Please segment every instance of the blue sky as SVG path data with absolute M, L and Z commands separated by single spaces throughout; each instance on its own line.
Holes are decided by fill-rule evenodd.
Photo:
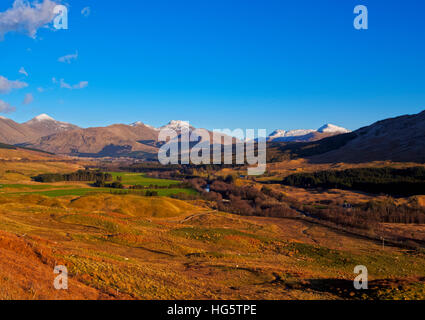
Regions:
M 40 113 L 46 113 L 59 120 L 70 122 L 86 127 L 138 121 L 157 126 L 162 125 L 172 119 L 189 120 L 195 127 L 216 128 L 257 128 L 276 129 L 317 128 L 326 123 L 333 123 L 353 130 L 381 119 L 408 113 L 416 113 L 425 109 L 425 1 L 305 0 L 290 1 L 276 0 L 184 0 L 126 1 L 66 0 L 69 11 L 69 30 L 39 29 L 35 38 L 19 32 L 8 32 L 0 43 L 0 76 L 28 83 L 27 87 L 0 94 L 0 99 L 16 108 L 16 112 L 1 115 L 23 122 Z M 353 26 L 353 8 L 359 4 L 367 5 L 369 13 L 369 30 L 356 30 Z M 87 86 L 80 89 L 60 88 L 60 83 L 52 83 L 52 77 L 72 86 L 87 82 Z M 69 64 L 60 62 L 57 58 L 78 52 L 78 57 Z M 12 7 L 13 0 L 1 0 L 0 13 Z M 29 92 L 35 100 L 26 106 L 22 102 Z M 84 7 L 90 7 L 90 14 L 87 18 L 80 13 Z M 22 66 L 29 76 L 18 72 Z

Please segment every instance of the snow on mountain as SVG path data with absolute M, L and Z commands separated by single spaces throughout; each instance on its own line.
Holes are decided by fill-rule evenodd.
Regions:
M 58 121 L 46 114 L 40 114 L 24 124 L 40 133 L 40 135 L 49 135 L 61 131 L 65 131 L 75 129 L 79 127 L 72 124 L 64 122 Z
M 29 123 L 39 121 L 57 121 L 48 115 L 46 114 L 41 114 L 35 117 L 27 123 Z
M 159 129 L 150 125 L 144 123 L 140 121 L 137 121 L 131 124 L 130 125 L 130 126 L 135 127 L 139 126 L 143 126 L 147 127 L 156 131 L 160 130 Z
M 136 121 L 136 122 L 130 124 L 130 126 L 134 127 L 137 126 L 144 125 L 144 123 L 140 121 Z
M 325 125 L 321 127 L 316 131 L 323 133 L 347 133 L 352 131 L 346 129 L 342 127 L 337 126 L 332 124 L 325 124 Z
M 332 135 L 346 133 L 351 131 L 344 128 L 331 124 L 327 124 L 316 130 L 310 129 L 302 129 L 290 130 L 288 131 L 279 129 L 274 131 L 268 136 L 267 141 L 277 141 L 281 142 L 298 141 L 308 141 L 315 138 L 315 135 L 320 134 L 325 134 Z
M 304 136 L 310 133 L 315 132 L 315 130 L 309 129 L 299 129 L 287 131 L 285 130 L 280 130 L 278 129 L 269 135 L 269 140 L 273 140 L 277 138 L 296 137 L 300 136 Z
M 178 131 L 182 129 L 183 128 L 189 128 L 190 130 L 195 129 L 191 126 L 190 126 L 189 122 L 180 120 L 171 120 L 168 124 L 161 127 L 158 129 L 170 129 Z
M 179 135 L 181 132 L 182 128 L 188 128 L 190 133 L 191 132 L 197 129 L 196 128 L 190 125 L 191 124 L 187 121 L 177 120 L 171 120 L 168 124 L 163 126 L 156 130 L 169 129 L 175 130 Z M 211 144 L 222 144 L 226 145 L 234 143 L 239 140 L 236 138 L 227 136 L 226 134 L 223 135 L 229 138 L 227 139 L 223 139 L 220 137 L 216 137 L 212 132 L 205 129 L 201 129 L 206 131 L 207 132 L 209 136 L 209 140 Z M 200 142 L 201 142 L 205 141 L 205 137 L 201 137 Z

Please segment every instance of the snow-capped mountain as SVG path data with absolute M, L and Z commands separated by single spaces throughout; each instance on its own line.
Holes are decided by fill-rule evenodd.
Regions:
M 279 129 L 274 131 L 268 136 L 267 141 L 282 142 L 289 142 L 294 141 L 298 142 L 318 140 L 325 137 L 350 132 L 350 131 L 344 128 L 331 124 L 327 124 L 316 130 L 310 129 L 302 129 L 290 130 L 288 131 Z
M 176 131 L 179 136 L 175 139 L 181 139 L 180 133 L 181 134 L 183 128 L 188 128 L 189 130 L 187 131 L 192 132 L 198 128 L 192 127 L 188 121 L 176 120 L 171 120 L 169 123 L 155 130 L 157 130 L 170 129 Z M 205 131 L 209 136 L 209 142 L 212 144 L 221 144 L 225 145 L 232 144 L 239 140 L 236 139 L 236 138 L 225 135 L 227 134 L 222 135 L 228 138 L 226 139 L 222 139 L 222 137 L 215 136 L 211 131 L 204 129 Z M 200 140 L 201 142 L 206 140 L 204 135 Z M 199 128 L 197 129 L 202 129 L 203 128 Z M 192 140 L 191 143 L 193 142 Z
M 193 131 L 194 127 L 190 126 L 189 122 L 188 121 L 176 120 L 171 120 L 169 123 L 159 128 L 160 130 L 163 129 L 170 129 L 178 131 L 182 129 L 183 128 L 188 128 Z
M 332 124 L 325 124 L 325 125 L 321 127 L 316 131 L 323 133 L 346 133 L 351 132 L 351 131 L 342 127 L 337 126 Z
M 129 125 L 132 127 L 143 126 L 147 127 L 156 131 L 160 130 L 159 129 L 152 126 L 144 123 L 140 121 L 137 121 Z
M 41 114 L 37 116 L 27 122 L 28 123 L 30 124 L 31 123 L 46 121 L 57 121 L 48 115 L 46 114 Z
M 144 123 L 140 121 L 136 121 L 136 122 L 130 124 L 130 126 L 135 127 L 135 126 L 146 125 Z
M 270 134 L 268 139 L 270 140 L 274 140 L 278 138 L 290 138 L 295 137 L 304 136 L 310 133 L 315 132 L 315 130 L 311 129 L 300 129 L 287 131 L 278 129 L 279 130 L 276 130 Z
M 77 126 L 69 123 L 58 121 L 46 114 L 40 114 L 32 119 L 25 123 L 25 125 L 36 131 L 41 135 L 45 136 L 63 131 L 67 131 L 80 128 Z

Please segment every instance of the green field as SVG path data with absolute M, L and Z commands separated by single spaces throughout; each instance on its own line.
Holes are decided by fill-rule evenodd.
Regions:
M 131 191 L 125 190 L 120 189 L 100 188 L 80 188 L 76 189 L 62 189 L 43 191 L 14 192 L 7 193 L 7 194 L 16 195 L 34 194 L 47 196 L 49 197 L 72 196 L 82 196 L 86 195 L 90 193 L 105 193 L 124 192 L 128 191 L 131 195 Z M 140 192 L 151 191 L 156 191 L 158 194 L 158 196 L 170 196 L 176 194 L 182 193 L 189 194 L 196 194 L 195 190 L 183 188 L 171 188 L 169 189 L 154 189 L 140 190 Z
M 34 194 L 47 196 L 50 197 L 73 196 L 83 196 L 92 193 L 105 193 L 124 192 L 132 193 L 132 190 L 128 190 L 105 188 L 95 188 L 87 186 L 88 187 L 81 187 L 81 185 L 74 185 L 70 184 L 66 185 L 59 185 L 43 184 L 0 184 L 0 193 L 14 195 Z M 139 173 L 119 172 L 108 172 L 113 176 L 114 182 L 120 175 L 124 186 L 140 185 L 149 187 L 150 186 L 167 187 L 179 184 L 181 182 L 176 180 L 158 179 L 147 177 L 143 174 Z M 157 189 L 153 188 L 151 189 L 135 190 L 134 194 L 150 191 L 156 191 L 159 196 L 169 196 L 180 193 L 191 194 L 196 194 L 196 190 L 185 188 L 171 188 Z
M 40 185 L 24 184 L 0 184 L 0 189 L 21 189 L 38 190 L 42 190 L 60 188 L 73 188 L 73 186 L 67 185 L 59 185 L 61 186 L 55 185 L 44 185 L 38 184 Z
M 118 176 L 122 177 L 122 181 L 123 185 L 137 185 L 148 186 L 152 185 L 161 186 L 169 186 L 174 184 L 178 184 L 181 182 L 176 180 L 161 179 L 157 179 L 144 176 L 146 175 L 141 173 L 118 172 L 117 172 L 107 172 L 112 175 L 115 181 Z
M 34 194 L 38 195 L 42 195 L 50 197 L 71 196 L 82 196 L 86 195 L 90 193 L 103 193 L 107 192 L 109 193 L 111 189 L 107 188 L 80 188 L 76 189 L 61 189 L 45 191 L 27 192 L 14 192 L 9 194 L 17 195 Z

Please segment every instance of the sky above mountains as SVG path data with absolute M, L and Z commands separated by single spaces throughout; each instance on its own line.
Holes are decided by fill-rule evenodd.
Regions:
M 0 6 L 0 111 L 9 111 L 1 114 L 21 123 L 40 113 L 46 113 L 57 119 L 83 126 L 102 126 L 114 123 L 131 123 L 139 120 L 158 127 L 171 119 L 189 120 L 195 127 L 216 128 L 265 128 L 271 131 L 275 129 L 317 128 L 324 123 L 333 123 L 352 130 L 381 119 L 402 114 L 419 112 L 425 108 L 425 1 L 306 0 L 292 1 L 271 0 L 257 1 L 222 0 L 206 1 L 192 0 L 121 1 L 69 0 L 65 1 L 40 0 L 40 8 L 23 1 L 2 0 Z M 50 19 L 49 15 L 41 15 L 54 1 L 68 6 L 69 30 L 55 30 L 45 21 Z M 367 5 L 369 13 L 369 30 L 355 30 L 353 8 L 359 4 Z M 27 31 L 30 26 L 36 28 L 36 33 Z M 24 17 L 38 17 L 29 22 Z M 17 23 L 9 23 L 17 17 Z

